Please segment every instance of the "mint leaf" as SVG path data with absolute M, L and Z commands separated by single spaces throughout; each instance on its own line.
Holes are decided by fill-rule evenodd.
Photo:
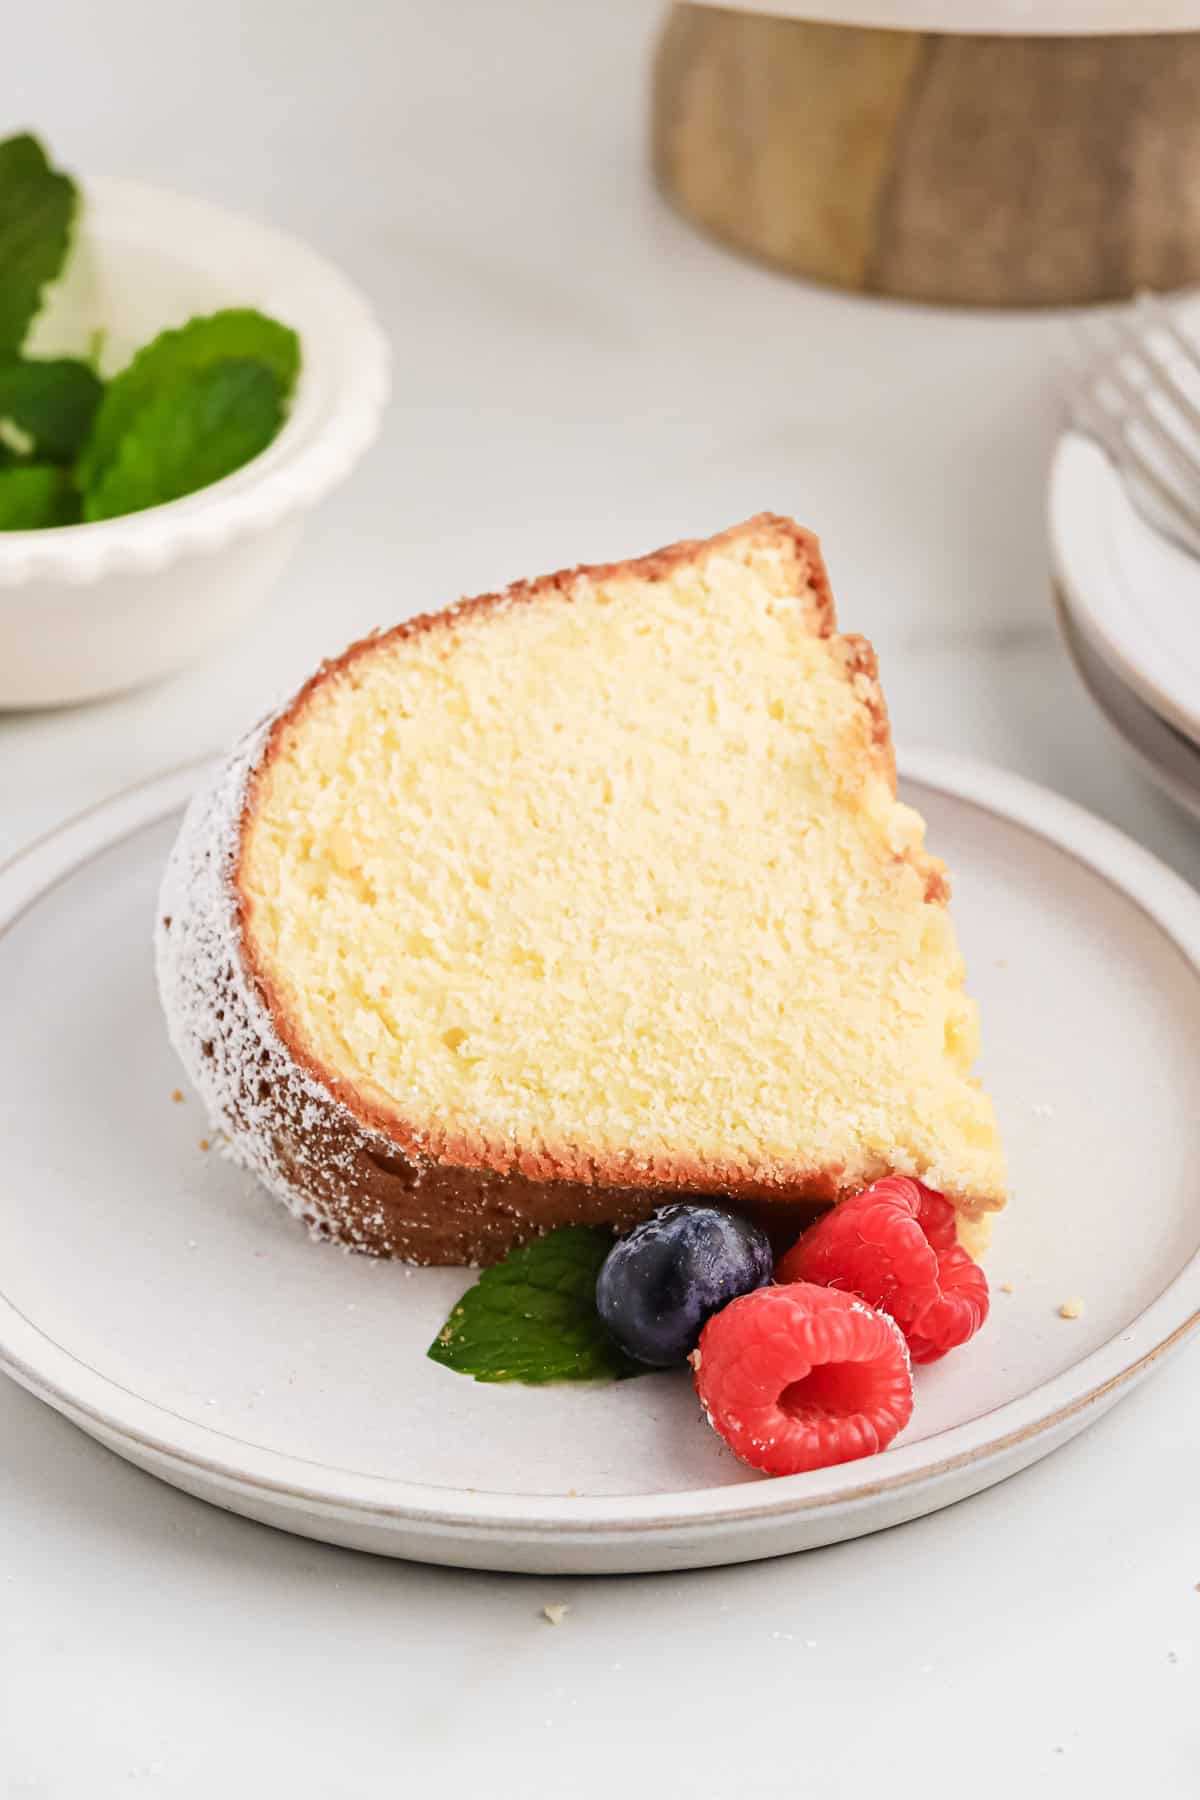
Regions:
M 267 366 L 276 376 L 281 401 L 288 400 L 300 366 L 299 340 L 295 332 L 253 309 L 234 309 L 198 318 L 176 330 L 165 331 L 142 348 L 108 385 L 78 471 L 79 483 L 86 490 L 96 488 L 119 454 L 123 441 L 144 409 L 157 399 L 167 384 L 230 359 L 251 360 Z
M 40 304 L 43 287 L 58 275 L 66 258 L 77 202 L 77 189 L 68 175 L 52 169 L 39 142 L 27 133 L 0 142 L 0 354 L 18 351 Z
M 274 439 L 282 421 L 285 403 L 277 374 L 264 364 L 246 359 L 228 359 L 176 373 L 143 408 L 122 438 L 116 458 L 84 497 L 84 519 L 94 521 L 135 512 L 182 497 L 225 477 L 260 453 Z
M 14 427 L 32 442 L 32 455 L 46 461 L 68 463 L 75 459 L 89 433 L 102 392 L 102 383 L 87 363 L 70 359 L 48 360 L 0 359 L 0 421 Z
M 625 1356 L 607 1332 L 596 1311 L 595 1292 L 598 1271 L 613 1243 L 612 1233 L 602 1228 L 571 1226 L 554 1231 L 513 1252 L 504 1261 L 483 1271 L 452 1311 L 427 1354 L 433 1361 L 483 1382 L 518 1381 L 534 1385 L 559 1380 L 615 1379 L 650 1371 Z
M 49 465 L 16 463 L 0 467 L 0 530 L 28 530 L 77 523 L 80 515 L 79 496 L 65 471 Z

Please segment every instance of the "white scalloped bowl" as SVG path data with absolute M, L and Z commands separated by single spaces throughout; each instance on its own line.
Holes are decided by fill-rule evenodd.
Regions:
M 36 354 L 80 352 L 97 328 L 105 333 L 102 359 L 108 373 L 159 330 L 226 306 L 254 306 L 294 327 L 301 338 L 302 370 L 282 432 L 263 453 L 234 474 L 183 499 L 127 517 L 42 531 L 0 532 L 0 709 L 77 703 L 144 683 L 193 661 L 227 636 L 264 601 L 294 548 L 307 511 L 349 474 L 377 434 L 389 386 L 388 344 L 363 298 L 335 268 L 299 242 L 206 202 L 131 182 L 96 179 L 85 182 L 86 209 L 69 272 L 50 296 L 29 344 Z

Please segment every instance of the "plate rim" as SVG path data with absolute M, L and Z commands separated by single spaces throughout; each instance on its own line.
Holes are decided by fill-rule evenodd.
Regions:
M 841 1513 L 907 1493 L 968 1468 L 978 1468 L 1103 1408 L 1200 1327 L 1200 1249 L 1135 1319 L 1058 1375 L 968 1421 L 884 1453 L 886 1467 L 874 1458 L 802 1475 L 674 1492 L 596 1496 L 532 1495 L 449 1487 L 340 1469 L 247 1442 L 136 1395 L 59 1345 L 0 1292 L 0 1370 L 94 1436 L 131 1447 L 136 1460 L 165 1463 L 202 1481 L 274 1502 L 404 1527 L 468 1531 L 477 1536 L 639 1537 Z M 921 750 L 900 757 L 901 778 L 974 806 L 1045 840 L 1082 863 L 1140 908 L 1200 975 L 1200 894 L 1148 851 L 1110 824 L 1049 789 L 991 765 L 938 750 Z M 179 809 L 219 758 L 204 756 L 142 781 L 77 813 L 0 864 L 0 936 L 87 862 Z
M 1059 633 L 1077 679 L 1107 726 L 1116 735 L 1143 775 L 1193 820 L 1200 819 L 1200 745 L 1194 745 L 1154 711 L 1139 694 L 1121 684 L 1129 705 L 1146 715 L 1147 724 L 1172 734 L 1195 757 L 1198 778 L 1195 789 L 1188 785 L 1182 774 L 1168 767 L 1146 740 L 1136 734 L 1142 723 L 1136 715 L 1131 719 L 1117 711 L 1114 703 L 1099 689 L 1086 659 L 1095 657 L 1115 683 L 1122 683 L 1119 674 L 1108 666 L 1081 624 L 1077 622 L 1061 583 L 1055 586 L 1054 607 Z
M 1101 655 L 1139 699 L 1190 740 L 1200 746 L 1200 708 L 1194 709 L 1185 703 L 1172 679 L 1172 661 L 1149 635 L 1145 659 L 1137 659 L 1128 641 L 1114 626 L 1111 617 L 1097 605 L 1089 583 L 1080 572 L 1076 546 L 1077 535 L 1066 519 L 1074 463 L 1081 449 L 1093 448 L 1101 459 L 1105 453 L 1077 431 L 1068 427 L 1059 434 L 1051 459 L 1046 500 L 1046 517 L 1054 576 L 1065 594 L 1072 618 Z M 1120 486 L 1120 477 L 1110 469 L 1111 478 Z M 1142 529 L 1151 533 L 1154 527 L 1142 521 Z

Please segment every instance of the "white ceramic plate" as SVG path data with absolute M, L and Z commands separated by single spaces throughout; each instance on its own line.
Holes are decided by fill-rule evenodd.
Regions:
M 995 1295 L 987 1331 L 944 1363 L 919 1372 L 914 1423 L 891 1450 L 869 1461 L 773 1482 L 741 1469 L 702 1421 L 683 1372 L 608 1386 L 542 1389 L 479 1385 L 430 1363 L 422 1354 L 467 1278 L 462 1271 L 410 1271 L 311 1244 L 278 1205 L 199 1141 L 205 1128 L 193 1100 L 171 1103 L 179 1075 L 159 1017 L 148 946 L 158 877 L 196 768 L 128 793 L 43 840 L 0 874 L 0 1142 L 0 1367 L 120 1454 L 187 1491 L 270 1524 L 362 1549 L 460 1565 L 566 1573 L 680 1568 L 766 1556 L 850 1537 L 926 1513 L 989 1485 L 1058 1446 L 1106 1408 L 1200 1320 L 1200 1101 L 1200 898 L 1142 850 L 1070 804 L 998 772 L 926 757 L 909 764 L 907 787 L 956 874 L 956 913 L 986 1027 L 986 1070 L 1006 1131 L 1016 1194 L 988 1264 Z M 1063 1321 L 1058 1305 L 1076 1294 L 1087 1303 L 1079 1321 Z
M 1064 595 L 1058 595 L 1059 628 L 1078 675 L 1094 704 L 1146 774 L 1192 817 L 1200 820 L 1200 749 L 1171 726 L 1126 687 L 1076 625 Z
M 1052 463 L 1048 500 L 1050 539 L 1055 572 L 1076 625 L 1119 676 L 1146 703 L 1191 740 L 1200 743 L 1200 560 L 1151 526 L 1135 507 L 1115 466 L 1094 442 L 1069 430 L 1060 438 Z

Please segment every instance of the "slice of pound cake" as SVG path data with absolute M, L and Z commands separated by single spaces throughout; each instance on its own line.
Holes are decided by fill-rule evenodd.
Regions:
M 318 1233 L 375 1253 L 432 1263 L 493 1262 L 521 1238 L 565 1222 L 633 1223 L 671 1194 L 721 1194 L 786 1235 L 804 1208 L 845 1197 L 889 1172 L 916 1176 L 953 1201 L 964 1241 L 978 1249 L 987 1212 L 1004 1204 L 1004 1171 L 993 1108 L 971 1073 L 979 1032 L 947 906 L 945 869 L 923 849 L 923 821 L 897 798 L 888 720 L 869 643 L 839 634 L 817 540 L 790 520 L 765 514 L 708 541 L 682 543 L 635 561 L 558 573 L 412 621 L 352 646 L 241 744 L 217 783 L 191 807 L 165 877 L 158 934 L 158 977 L 173 1041 L 230 1150 Z

